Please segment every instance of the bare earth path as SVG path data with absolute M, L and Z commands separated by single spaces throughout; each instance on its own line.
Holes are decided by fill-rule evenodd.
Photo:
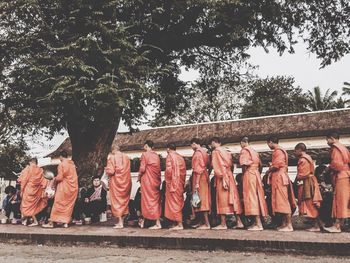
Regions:
M 280 263 L 291 262 L 295 263 L 316 261 L 318 263 L 328 262 L 341 263 L 350 262 L 350 258 L 332 257 L 315 257 L 296 255 L 268 254 L 262 253 L 252 253 L 224 252 L 218 251 L 214 252 L 198 251 L 166 250 L 152 250 L 128 248 L 122 248 L 80 247 L 66 247 L 48 246 L 26 245 L 17 245 L 0 243 L 0 262 L 13 263 L 37 263 L 42 262 L 49 263 L 53 262 L 58 263 L 97 263 L 130 262 L 163 262 L 216 262 L 220 263 L 231 262 L 257 262 L 261 263 L 266 262 L 276 262 Z

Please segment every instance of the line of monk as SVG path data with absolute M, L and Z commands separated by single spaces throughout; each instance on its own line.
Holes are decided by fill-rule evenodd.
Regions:
M 345 219 L 350 217 L 350 154 L 347 148 L 339 142 L 339 136 L 336 132 L 327 136 L 327 142 L 331 149 L 331 162 L 327 169 L 332 174 L 334 190 L 332 213 L 334 220 L 334 225 L 326 228 L 319 216 L 319 211 L 322 201 L 320 190 L 315 174 L 314 160 L 306 153 L 308 147 L 303 143 L 298 143 L 295 147 L 294 154 L 298 159 L 296 180 L 299 186 L 295 197 L 292 182 L 288 175 L 288 154 L 279 144 L 278 138 L 274 137 L 267 139 L 267 145 L 273 151 L 271 164 L 266 173 L 268 177 L 267 182 L 271 188 L 271 202 L 267 203 L 261 174 L 262 165 L 258 152 L 250 146 L 248 137 L 243 137 L 240 142 L 241 150 L 238 162 L 242 168 L 243 201 L 241 199 L 233 173 L 233 161 L 231 153 L 223 147 L 220 138 L 215 137 L 210 140 L 211 152 L 211 159 L 206 149 L 201 146 L 199 139 L 195 138 L 191 140 L 191 146 L 193 150 L 192 163 L 192 195 L 196 194 L 200 200 L 200 205 L 192 208 L 198 223 L 195 228 L 202 230 L 210 229 L 209 215 L 214 204 L 221 223 L 212 229 L 219 230 L 227 229 L 226 215 L 233 215 L 236 220 L 236 228 L 240 229 L 245 227 L 241 220 L 242 216 L 254 218 L 249 231 L 263 231 L 262 219 L 269 215 L 268 204 L 271 208 L 270 216 L 282 215 L 282 223 L 276 230 L 283 232 L 293 231 L 292 214 L 298 205 L 299 214 L 312 219 L 314 224 L 308 231 L 315 231 L 340 232 Z M 144 151 L 141 157 L 138 180 L 141 186 L 141 209 L 142 219 L 138 222 L 142 229 L 145 225 L 145 220 L 156 222 L 150 229 L 161 229 L 162 206 L 161 201 L 161 172 L 160 157 L 154 150 L 154 143 L 149 140 L 144 143 Z M 165 172 L 165 197 L 164 216 L 173 223 L 171 230 L 183 230 L 184 191 L 186 180 L 186 165 L 185 160 L 176 150 L 176 145 L 171 143 L 167 147 L 167 152 Z M 130 167 L 130 161 L 127 155 L 121 152 L 118 145 L 112 145 L 112 149 L 107 161 L 105 172 L 110 178 L 109 183 L 111 207 L 112 214 L 117 220 L 115 228 L 120 229 L 124 227 L 124 217 L 130 212 L 128 207 L 132 187 Z M 54 227 L 54 223 L 61 223 L 65 228 L 70 223 L 74 205 L 78 192 L 78 179 L 74 162 L 67 158 L 67 154 L 63 152 L 60 157 L 61 161 L 58 167 L 58 174 L 53 180 L 56 190 L 53 206 L 49 222 L 42 227 L 49 228 Z M 24 219 L 32 218 L 34 222 L 28 226 L 38 225 L 35 215 L 39 213 L 46 205 L 45 189 L 49 184 L 34 158 L 22 172 L 18 180 L 21 185 L 21 193 L 22 197 L 21 212 Z M 210 184 L 210 169 L 214 169 L 215 204 L 212 203 Z

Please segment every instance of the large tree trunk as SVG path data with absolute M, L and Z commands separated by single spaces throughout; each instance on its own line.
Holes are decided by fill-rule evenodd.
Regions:
M 80 187 L 85 186 L 85 187 L 91 184 L 91 178 L 96 175 L 102 176 L 106 162 L 108 153 L 110 152 L 110 148 L 116 135 L 119 124 L 120 116 L 107 122 L 96 123 L 90 124 L 92 123 L 85 124 L 79 121 L 75 122 L 73 121 L 68 123 L 68 131 L 72 146 L 72 157 L 77 167 Z

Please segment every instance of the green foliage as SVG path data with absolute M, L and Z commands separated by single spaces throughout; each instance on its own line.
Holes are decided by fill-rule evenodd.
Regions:
M 145 56 L 135 45 L 136 37 L 127 32 L 127 25 L 117 20 L 118 6 L 116 1 L 22 1 L 5 2 L 1 6 L 1 17 L 0 30 L 5 32 L 5 37 L 0 41 L 3 69 L 0 80 L 4 83 L 2 87 L 3 101 L 6 105 L 17 112 L 16 121 L 22 126 L 30 128 L 44 127 L 52 133 L 60 130 L 71 123 L 80 123 L 83 130 L 87 125 L 105 124 L 129 104 L 142 104 L 141 95 L 144 91 L 144 84 L 149 70 Z
M 241 113 L 241 117 L 245 118 L 250 117 L 266 116 L 271 115 L 301 112 L 306 111 L 307 100 L 304 95 L 301 88 L 297 87 L 294 87 L 294 79 L 290 77 L 285 77 L 277 77 L 248 81 L 247 86 L 248 93 L 244 98 L 244 104 Z
M 26 165 L 29 159 L 29 157 L 26 152 L 28 149 L 28 147 L 24 141 L 21 140 L 15 143 L 9 143 L 5 145 L 0 145 L 0 177 L 3 177 L 7 179 L 18 179 L 13 173 L 19 173 Z
M 183 85 L 183 92 L 174 95 L 183 97 L 173 99 L 175 103 L 174 107 L 168 107 L 163 110 L 159 110 L 150 124 L 155 127 L 159 126 L 190 123 L 233 119 L 237 117 L 241 108 L 241 98 L 245 91 L 244 82 L 252 76 L 251 72 L 254 68 L 239 53 L 220 59 L 220 52 L 211 50 L 207 53 L 203 53 L 203 58 L 196 68 L 200 73 L 200 78 L 191 84 Z
M 304 40 L 309 43 L 309 49 L 322 59 L 322 67 L 349 52 L 349 17 L 349 1 L 331 0 L 315 1 L 249 1 L 169 0 L 165 1 L 155 0 L 142 1 L 137 0 L 19 0 L 15 1 L 2 1 L 0 5 L 0 29 L 2 36 L 0 42 L 1 72 L 0 76 L 2 99 L 7 106 L 17 112 L 16 123 L 28 130 L 37 131 L 44 126 L 51 133 L 78 123 L 83 132 L 89 126 L 102 126 L 111 121 L 118 121 L 121 116 L 129 127 L 137 123 L 144 113 L 145 102 L 149 102 L 164 115 L 171 115 L 174 108 L 183 101 L 189 91 L 187 86 L 178 79 L 180 65 L 199 69 L 202 79 L 213 76 L 216 71 L 225 72 L 236 60 L 226 60 L 239 53 L 241 58 L 247 57 L 246 50 L 252 46 L 274 47 L 281 53 L 287 50 L 293 53 L 293 45 L 301 34 L 311 36 Z M 209 72 L 203 62 L 207 57 L 211 57 L 213 71 Z M 210 85 L 211 81 L 202 81 L 202 85 Z
M 332 91 L 328 88 L 323 96 L 320 87 L 314 87 L 313 91 L 308 91 L 307 95 L 308 103 L 308 108 L 312 111 L 328 110 L 329 109 L 342 108 L 344 107 L 344 103 L 341 98 L 337 99 L 338 92 L 336 91 Z
M 145 115 L 145 107 L 149 106 L 156 110 L 160 118 L 173 117 L 175 109 L 181 104 L 184 110 L 188 104 L 187 99 L 194 91 L 179 79 L 180 67 L 196 68 L 200 73 L 200 81 L 193 86 L 195 91 L 222 95 L 217 80 L 223 77 L 226 88 L 235 87 L 240 74 L 231 65 L 240 65 L 248 57 L 247 50 L 253 46 L 262 46 L 266 51 L 273 47 L 281 54 L 286 51 L 294 52 L 293 46 L 301 36 L 305 36 L 309 51 L 315 53 L 322 61 L 321 66 L 327 65 L 350 52 L 350 2 L 343 0 L 264 1 L 236 0 L 215 1 L 209 0 L 18 0 L 14 1 L 0 1 L 0 105 L 12 114 L 9 124 L 21 133 L 42 131 L 51 135 L 63 129 L 68 131 L 72 144 L 73 156 L 81 175 L 95 173 L 104 166 L 101 160 L 105 160 L 121 119 L 131 128 L 140 122 Z M 296 109 L 293 103 L 286 103 L 290 109 L 283 110 L 284 104 L 268 111 L 277 110 L 274 114 Z M 226 118 L 218 113 L 215 117 Z M 209 103 L 219 105 L 215 100 Z M 229 89 L 233 94 L 237 91 Z M 264 114 L 259 110 L 258 115 Z
M 350 96 L 350 83 L 348 82 L 344 82 L 344 86 L 342 90 L 343 90 L 343 91 L 342 95 L 349 96 Z M 346 102 L 344 103 L 349 103 L 350 101 L 350 99 L 348 99 L 344 101 Z

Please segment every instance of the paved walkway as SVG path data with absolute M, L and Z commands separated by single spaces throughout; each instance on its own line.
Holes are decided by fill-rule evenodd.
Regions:
M 168 229 L 156 230 L 141 229 L 132 227 L 118 230 L 105 226 L 73 226 L 67 229 L 61 228 L 49 229 L 45 229 L 38 227 L 31 228 L 20 225 L 0 225 L 0 241 L 6 242 L 57 245 L 106 245 L 124 247 L 141 247 L 146 248 L 169 249 L 216 250 L 234 251 L 297 252 L 303 254 L 317 255 L 321 254 L 330 255 L 350 255 L 350 233 L 348 232 L 338 234 L 320 233 L 312 233 L 304 231 L 297 231 L 289 233 L 282 233 L 272 230 L 265 230 L 261 232 L 252 232 L 244 230 L 204 231 L 190 229 L 179 231 L 173 231 Z
M 229 263 L 233 262 L 248 263 L 302 263 L 306 262 L 329 263 L 341 263 L 350 262 L 350 258 L 345 256 L 344 257 L 328 256 L 315 256 L 288 254 L 244 252 L 208 251 L 176 250 L 133 248 L 120 248 L 105 246 L 93 247 L 85 247 L 67 246 L 58 248 L 54 246 L 22 245 L 17 245 L 0 243 L 0 263 L 7 263 L 11 262 L 20 263 L 106 263 L 166 263 L 164 262 L 177 263 L 204 262 L 211 263 Z

